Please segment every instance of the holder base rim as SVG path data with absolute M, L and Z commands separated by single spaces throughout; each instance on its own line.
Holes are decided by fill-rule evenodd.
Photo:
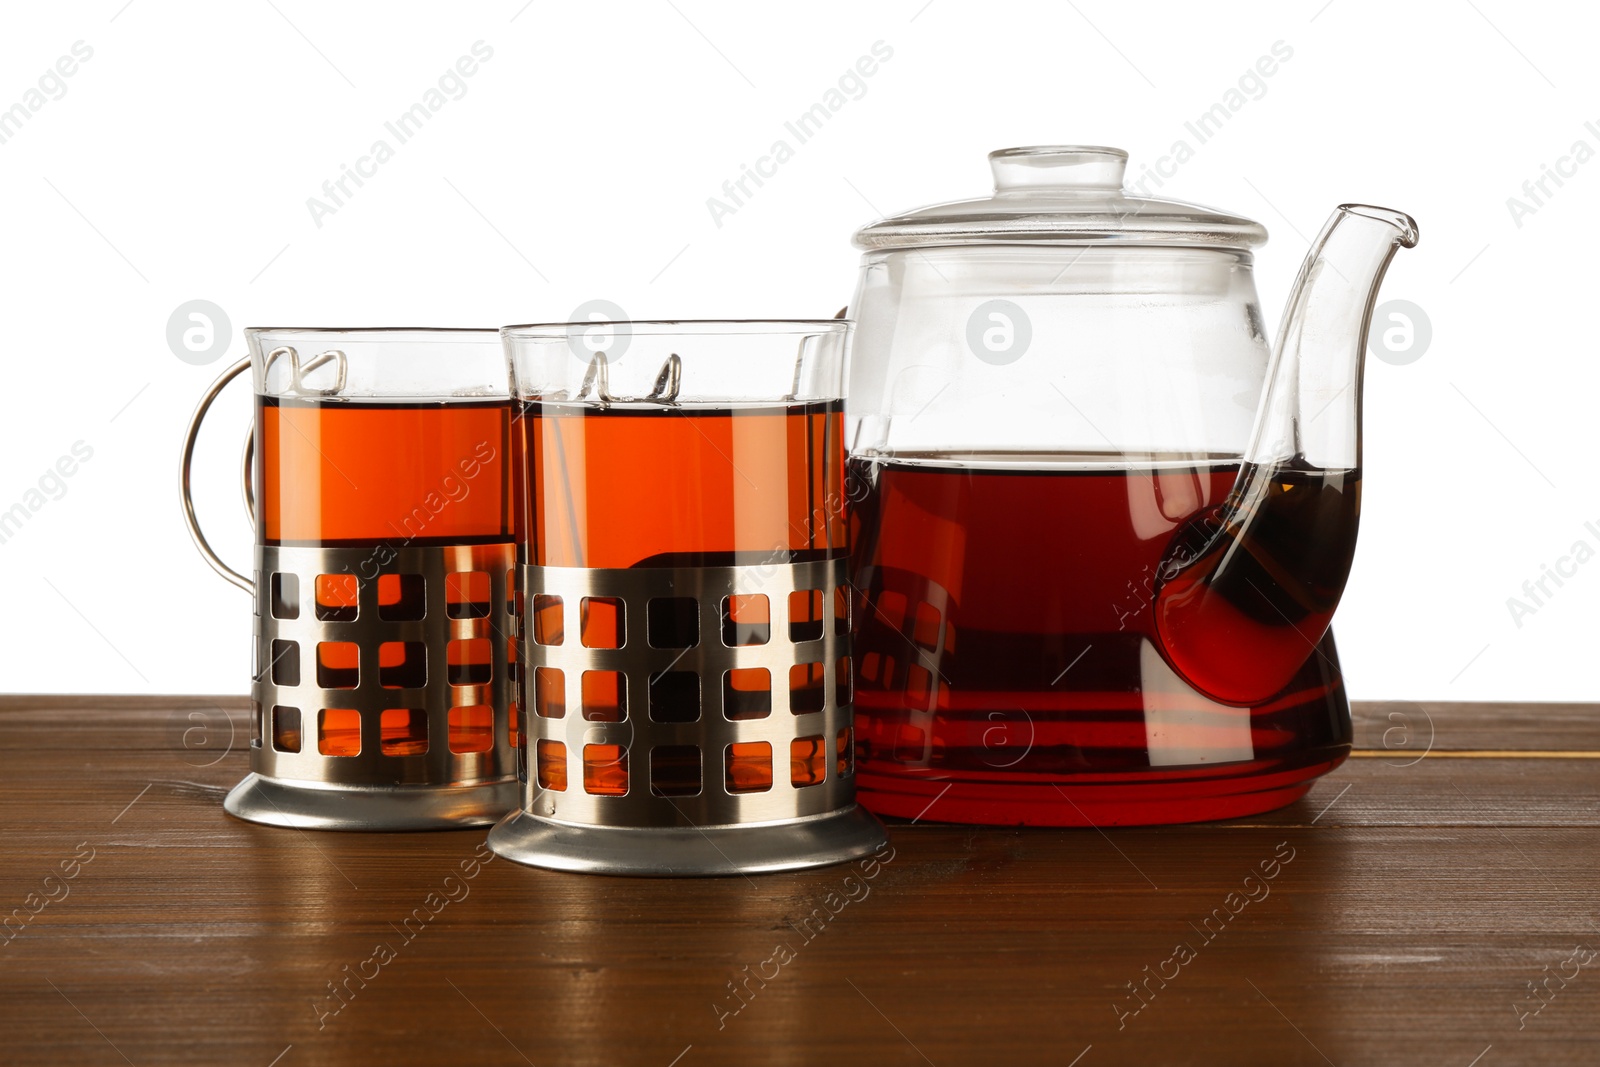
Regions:
M 222 806 L 229 815 L 254 823 L 285 828 L 348 831 L 418 831 L 459 829 L 491 825 L 520 806 L 520 785 L 515 779 L 458 786 L 328 786 L 271 779 L 252 772 L 230 791 Z
M 695 827 L 643 828 L 594 826 L 557 822 L 519 810 L 507 816 L 490 831 L 487 844 L 498 855 L 523 865 L 571 872 L 629 876 L 682 877 L 714 877 L 799 870 L 847 862 L 873 852 L 888 841 L 881 821 L 854 803 L 848 808 L 782 823 Z

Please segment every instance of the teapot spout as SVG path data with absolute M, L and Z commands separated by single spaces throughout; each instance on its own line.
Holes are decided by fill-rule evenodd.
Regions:
M 1385 271 L 1397 248 L 1416 245 L 1417 224 L 1404 213 L 1371 206 L 1341 205 L 1325 225 L 1299 272 L 1281 327 L 1251 441 L 1233 489 L 1222 506 L 1198 518 L 1175 538 L 1162 564 L 1155 603 L 1156 627 L 1165 658 L 1190 684 L 1217 702 L 1257 706 L 1284 690 L 1317 649 L 1342 594 L 1353 558 L 1360 509 L 1362 372 L 1371 312 Z

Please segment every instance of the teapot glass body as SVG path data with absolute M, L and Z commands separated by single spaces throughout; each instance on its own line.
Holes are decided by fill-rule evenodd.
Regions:
M 1132 197 L 1120 190 L 1124 154 L 1109 148 L 1048 148 L 995 152 L 996 194 L 885 219 L 856 235 L 866 254 L 851 311 L 857 322 L 847 399 L 854 584 L 861 599 L 854 656 L 861 803 L 882 814 L 990 824 L 1117 825 L 1231 818 L 1288 804 L 1348 755 L 1352 726 L 1329 624 L 1350 564 L 1359 505 L 1359 352 L 1372 297 L 1393 249 L 1416 241 L 1409 218 L 1383 209 L 1340 208 L 1308 257 L 1276 349 L 1269 345 L 1253 281 L 1251 248 L 1266 238 L 1255 222 L 1191 205 Z

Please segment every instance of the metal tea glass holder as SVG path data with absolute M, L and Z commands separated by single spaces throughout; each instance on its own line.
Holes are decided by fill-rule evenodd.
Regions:
M 848 565 L 843 537 L 815 552 L 723 552 L 684 565 L 572 566 L 540 562 L 541 515 L 532 511 L 518 529 L 522 606 L 520 704 L 526 711 L 519 762 L 522 806 L 490 831 L 489 846 L 518 863 L 555 869 L 621 875 L 706 876 L 789 870 L 847 861 L 871 852 L 886 841 L 882 824 L 855 803 L 851 687 Z M 530 420 L 530 408 L 553 401 L 592 414 L 619 404 L 660 406 L 669 420 L 720 405 L 768 405 L 837 397 L 848 325 L 828 322 L 604 323 L 613 338 L 627 340 L 626 358 L 581 347 L 595 323 L 516 327 L 503 330 L 520 420 Z M 555 484 L 569 472 L 524 446 L 524 500 L 570 507 L 569 488 Z M 763 626 L 740 624 L 731 605 L 763 603 Z M 601 609 L 609 621 L 604 640 L 590 641 L 589 613 Z M 770 679 L 770 689 L 744 693 L 732 681 L 753 676 Z M 658 452 L 642 459 L 656 465 L 673 459 Z M 824 440 L 819 450 L 838 448 L 842 468 L 842 442 Z M 793 604 L 810 606 L 790 619 Z

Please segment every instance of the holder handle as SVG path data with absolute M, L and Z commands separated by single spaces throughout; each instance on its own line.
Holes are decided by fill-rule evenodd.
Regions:
M 256 522 L 256 505 L 252 474 L 255 440 L 253 427 L 247 430 L 242 451 L 241 474 L 241 481 L 243 500 L 252 525 Z
M 191 470 L 194 451 L 200 427 L 211 405 L 227 384 L 250 367 L 250 358 L 244 358 L 229 368 L 208 388 L 189 422 L 184 441 L 181 463 L 181 497 L 186 527 L 200 554 L 217 573 L 233 584 L 254 595 L 254 582 L 225 563 L 212 548 L 199 525 L 192 499 L 191 486 Z M 246 505 L 254 519 L 253 489 L 250 483 L 250 469 L 253 458 L 253 431 L 245 446 L 244 475 Z

